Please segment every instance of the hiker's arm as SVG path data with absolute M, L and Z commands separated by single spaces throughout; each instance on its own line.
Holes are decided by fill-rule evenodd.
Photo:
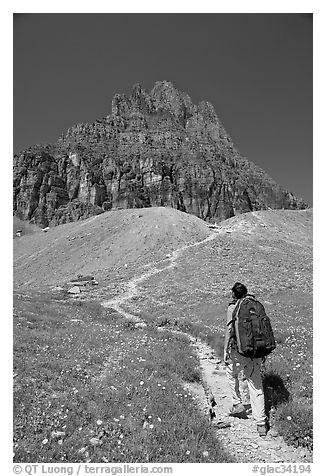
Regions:
M 224 360 L 226 364 L 229 361 L 230 357 L 230 341 L 233 336 L 232 320 L 232 316 L 233 312 L 235 306 L 231 304 L 228 308 L 227 313 L 227 323 L 225 336 L 224 343 Z
M 231 329 L 231 325 L 227 326 L 225 335 L 224 344 L 224 360 L 226 364 L 230 359 L 230 343 L 232 335 Z

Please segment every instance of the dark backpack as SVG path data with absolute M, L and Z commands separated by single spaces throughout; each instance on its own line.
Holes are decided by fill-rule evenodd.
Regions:
M 275 339 L 269 317 L 267 316 L 263 305 L 251 295 L 248 295 L 238 301 L 232 315 L 232 319 L 234 324 L 234 331 L 237 348 L 238 353 L 244 356 L 252 358 L 264 357 L 274 350 L 276 347 Z

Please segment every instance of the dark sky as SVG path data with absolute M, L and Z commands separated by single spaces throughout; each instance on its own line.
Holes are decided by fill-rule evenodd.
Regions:
M 14 153 L 31 145 L 54 142 L 68 127 L 81 122 L 92 122 L 111 112 L 111 99 L 116 92 L 130 94 L 133 83 L 139 82 L 149 91 L 156 81 L 169 80 L 180 90 L 187 92 L 196 104 L 203 99 L 211 102 L 239 151 L 262 168 L 280 184 L 312 205 L 312 174 L 313 170 L 312 123 L 313 80 L 312 73 L 312 14 L 221 14 L 217 13 L 201 14 L 123 14 L 14 14 Z

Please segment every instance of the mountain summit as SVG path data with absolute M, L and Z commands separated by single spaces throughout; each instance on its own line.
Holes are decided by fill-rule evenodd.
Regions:
M 306 204 L 281 187 L 262 170 L 239 153 L 225 130 L 212 105 L 205 100 L 194 106 L 189 95 L 176 89 L 169 81 L 156 82 L 151 92 L 147 92 L 138 84 L 134 85 L 130 97 L 118 93 L 113 97 L 111 114 L 91 124 L 79 124 L 72 127 L 53 145 L 33 146 L 14 157 L 14 214 L 20 218 L 45 226 L 69 222 L 95 215 L 110 209 L 166 206 L 190 213 L 208 221 L 219 221 L 245 212 L 266 209 L 299 209 L 308 208 Z

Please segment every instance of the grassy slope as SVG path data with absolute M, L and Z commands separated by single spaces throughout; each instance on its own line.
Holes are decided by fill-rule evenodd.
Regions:
M 279 428 L 291 443 L 311 446 L 312 403 L 312 212 L 308 211 L 269 211 L 245 214 L 223 222 L 219 227 L 233 231 L 219 235 L 216 240 L 184 252 L 179 258 L 175 268 L 156 275 L 141 284 L 142 294 L 128 304 L 129 309 L 149 322 L 177 322 L 179 326 L 206 339 L 220 352 L 224 327 L 225 311 L 230 295 L 230 288 L 236 280 L 245 282 L 256 296 L 263 301 L 272 321 L 279 346 L 268 360 L 266 382 L 270 389 L 270 400 L 278 403 L 284 393 L 282 384 L 293 398 L 292 402 L 278 407 Z M 92 272 L 103 279 L 104 285 L 115 286 L 118 273 L 123 286 L 129 276 L 141 274 L 144 263 L 164 257 L 166 253 L 185 244 L 204 239 L 209 233 L 206 225 L 196 218 L 171 209 L 126 210 L 59 227 L 33 241 L 28 238 L 16 240 L 15 256 L 17 260 L 15 280 L 17 288 L 26 282 L 34 286 L 60 284 L 78 272 Z M 43 329 L 51 358 L 45 360 L 55 363 L 55 345 L 59 344 L 63 355 L 70 344 L 64 335 L 76 336 L 76 325 L 81 333 L 66 360 L 59 360 L 56 374 L 52 367 L 47 378 L 50 379 L 48 395 L 58 386 L 62 385 L 60 371 L 73 368 L 73 360 L 81 358 L 82 340 L 89 337 L 93 352 L 91 361 L 83 360 L 83 368 L 90 366 L 96 381 L 109 351 L 102 353 L 102 341 L 94 331 L 97 325 L 97 315 L 82 308 L 78 310 L 87 326 L 69 322 L 64 316 L 76 317 L 76 310 L 51 301 L 40 305 L 33 319 L 40 328 L 35 335 L 30 328 L 17 326 L 15 356 L 17 369 L 34 358 L 35 376 L 31 377 L 26 367 L 18 374 L 24 385 L 33 384 L 32 393 L 16 394 L 17 400 L 23 395 L 30 410 L 18 406 L 16 410 L 18 426 L 22 415 L 42 415 L 42 411 L 30 397 L 40 384 L 44 385 L 42 352 L 35 351 L 41 344 L 42 335 L 38 331 Z M 43 421 L 37 426 L 25 426 L 16 453 L 17 460 L 24 460 L 28 449 L 35 439 L 35 450 L 30 462 L 36 454 L 45 461 L 64 458 L 70 461 L 85 461 L 78 453 L 69 453 L 64 440 L 62 446 L 66 452 L 52 453 L 53 449 L 47 450 L 40 442 L 49 435 L 49 421 Z M 114 410 L 120 401 L 124 407 L 128 404 L 121 393 L 113 406 L 108 406 L 105 418 L 97 409 L 90 420 L 84 441 L 89 441 L 90 431 L 97 432 L 95 418 L 112 420 Z M 179 394 L 178 386 L 182 380 L 187 380 L 184 368 L 170 371 L 170 364 L 166 365 L 174 392 Z M 113 445 L 105 447 L 103 442 L 102 448 L 113 457 L 136 461 L 147 453 L 130 452 L 119 456 L 112 452 Z M 163 355 L 155 344 L 150 354 L 142 354 L 144 359 L 153 361 L 154 368 L 159 368 Z M 133 379 L 129 364 L 113 377 L 126 384 L 126 378 Z M 168 461 L 189 461 L 165 446 L 164 454 L 175 455 Z M 97 394 L 92 388 L 79 403 L 81 408 Z M 128 341 L 133 332 L 121 326 L 120 339 Z M 53 327 L 47 317 L 52 313 L 63 314 Z M 128 346 L 124 358 L 130 363 L 135 346 Z M 118 360 L 122 342 L 117 340 L 118 346 L 109 349 Z M 105 334 L 114 335 L 110 320 L 105 320 Z M 162 461 L 157 451 L 163 445 L 156 447 L 150 460 Z M 219 448 L 216 454 L 209 452 L 213 461 L 220 461 L 222 457 Z M 190 353 L 188 346 L 185 353 L 177 358 L 188 367 L 186 354 Z M 26 319 L 27 304 L 22 300 L 20 314 Z M 37 427 L 48 432 L 41 439 L 35 436 Z M 200 461 L 200 454 L 191 451 L 193 461 Z M 175 401 L 167 399 L 169 408 L 178 408 Z M 173 429 L 175 422 L 166 429 L 164 440 Z M 180 346 L 179 342 L 176 347 L 168 349 L 172 357 Z M 93 462 L 105 454 L 95 452 Z M 188 425 L 186 415 L 182 413 L 180 420 Z M 102 396 L 98 396 L 96 406 L 101 407 Z M 142 380 L 147 379 L 146 369 L 142 369 Z M 69 385 L 71 395 L 70 379 L 65 379 L 63 385 Z M 88 448 L 89 458 L 93 458 L 92 449 Z M 148 440 L 140 446 L 144 452 Z M 77 237 L 70 242 L 67 237 Z M 99 362 L 94 368 L 93 360 Z M 83 410 L 86 416 L 88 407 Z M 51 403 L 50 419 L 53 408 Z M 104 251 L 109 246 L 110 252 Z
M 15 329 L 14 348 L 14 461 L 19 462 L 221 462 L 231 461 L 215 438 L 208 422 L 198 411 L 192 396 L 183 388 L 186 382 L 199 380 L 200 376 L 193 352 L 187 340 L 151 329 L 136 329 L 117 314 L 111 314 L 96 304 L 74 303 L 67 301 L 55 301 L 44 294 L 34 292 L 27 295 L 14 294 L 14 325 Z

